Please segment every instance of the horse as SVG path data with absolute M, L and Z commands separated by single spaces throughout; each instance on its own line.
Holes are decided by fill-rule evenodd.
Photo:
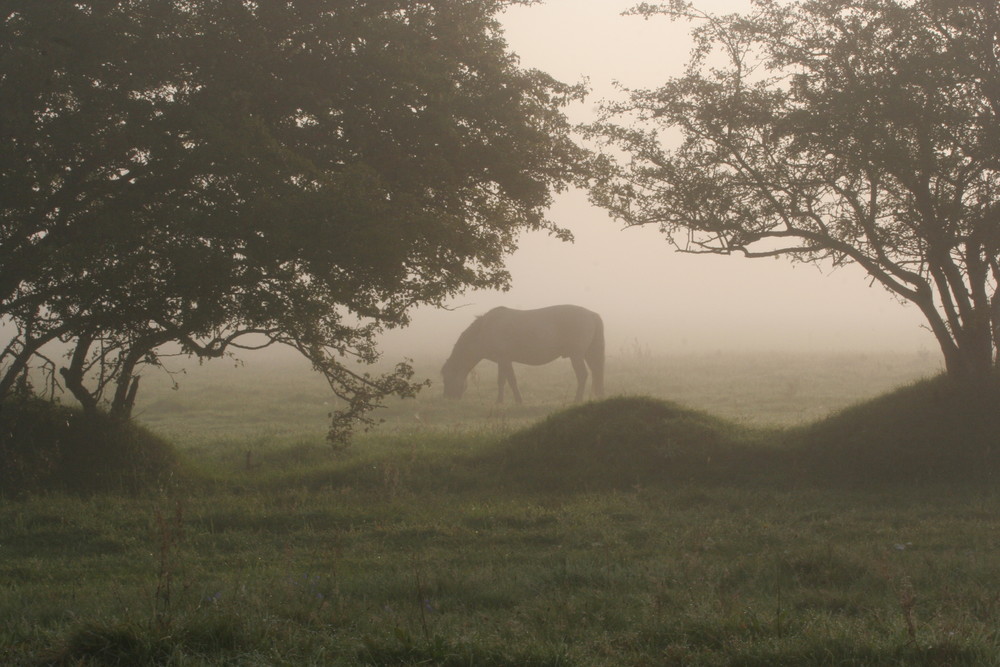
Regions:
M 512 364 L 544 365 L 561 357 L 570 359 L 577 379 L 576 403 L 582 400 L 589 369 L 593 377 L 592 396 L 603 398 L 605 347 L 603 321 L 597 313 L 575 305 L 556 305 L 532 310 L 520 310 L 503 307 L 497 307 L 478 317 L 459 337 L 442 370 L 445 397 L 459 399 L 466 388 L 468 375 L 478 362 L 484 359 L 498 363 L 498 403 L 503 403 L 506 383 L 510 385 L 516 403 L 522 403 Z

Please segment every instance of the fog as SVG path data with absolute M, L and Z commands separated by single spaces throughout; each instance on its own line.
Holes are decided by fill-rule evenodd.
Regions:
M 386 334 L 383 343 L 387 358 L 398 356 L 445 358 L 458 334 L 477 316 L 498 305 L 525 309 L 560 303 L 575 303 L 597 311 L 604 317 L 609 355 L 636 348 L 670 354 L 715 352 L 836 352 L 851 351 L 936 352 L 937 346 L 916 308 L 899 302 L 856 267 L 836 269 L 782 260 L 683 254 L 675 252 L 656 228 L 625 228 L 588 202 L 585 192 L 570 191 L 557 197 L 549 218 L 574 233 L 575 243 L 564 243 L 543 233 L 524 234 L 518 251 L 508 261 L 513 287 L 507 292 L 472 291 L 450 302 L 448 310 L 426 308 L 415 311 L 410 328 Z M 505 14 L 503 23 L 510 48 L 520 56 L 522 67 L 541 69 L 570 84 L 586 79 L 593 93 L 568 111 L 574 123 L 590 120 L 599 101 L 621 95 L 612 82 L 631 88 L 652 87 L 682 72 L 688 58 L 690 24 L 620 15 L 634 0 L 548 0 L 542 5 L 513 7 Z M 696 4 L 712 11 L 748 11 L 749 0 L 718 0 Z

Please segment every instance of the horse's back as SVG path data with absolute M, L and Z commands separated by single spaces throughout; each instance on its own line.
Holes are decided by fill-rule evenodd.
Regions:
M 519 310 L 503 307 L 495 308 L 482 316 L 484 342 L 490 353 L 487 357 L 495 361 L 506 360 L 533 365 L 548 363 L 559 357 L 582 357 L 586 355 L 596 335 L 602 332 L 603 326 L 599 315 L 582 307 L 568 304 L 551 306 L 532 310 Z

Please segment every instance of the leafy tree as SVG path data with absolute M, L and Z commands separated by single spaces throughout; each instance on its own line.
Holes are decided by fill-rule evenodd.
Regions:
M 949 374 L 965 380 L 985 377 L 996 362 L 1000 330 L 1000 201 L 1000 21 L 996 2 L 939 0 L 808 0 L 792 3 L 758 0 L 748 15 L 711 15 L 678 0 L 665 4 L 643 4 L 632 11 L 649 18 L 659 14 L 694 21 L 695 48 L 686 73 L 655 90 L 632 91 L 627 103 L 609 105 L 591 132 L 625 157 L 603 156 L 591 197 L 630 225 L 657 224 L 681 251 L 766 257 L 785 256 L 795 261 L 861 265 L 883 287 L 920 308 L 942 349 Z
M 2 0 L 0 6 L 0 314 L 10 336 L 0 358 L 0 396 L 12 392 L 31 366 L 45 366 L 92 411 L 107 402 L 113 415 L 128 417 L 143 366 L 157 365 L 172 348 L 204 359 L 277 343 L 291 345 L 311 360 L 347 405 L 334 422 L 336 434 L 387 395 L 414 392 L 408 365 L 375 378 L 352 363 L 377 360 L 376 336 L 383 328 L 404 325 L 412 305 L 438 304 L 467 287 L 503 287 L 509 278 L 501 263 L 523 229 L 566 234 L 543 218 L 552 193 L 572 181 L 579 156 L 560 108 L 582 91 L 518 66 L 495 19 L 508 0 L 300 0 L 289 2 L 214 0 L 96 0 L 45 2 Z M 45 347 L 57 341 L 71 344 L 65 360 L 53 359 Z

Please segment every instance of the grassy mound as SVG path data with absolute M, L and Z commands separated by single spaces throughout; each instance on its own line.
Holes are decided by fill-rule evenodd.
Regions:
M 560 412 L 508 438 L 489 458 L 499 468 L 498 475 L 512 487 L 549 491 L 593 491 L 685 480 L 718 481 L 744 477 L 752 453 L 759 463 L 771 456 L 767 449 L 749 446 L 757 434 L 723 420 L 664 401 L 642 397 L 618 397 L 599 402 L 584 404 Z
M 1000 381 L 972 389 L 960 387 L 946 377 L 942 376 L 919 382 L 842 411 L 814 424 L 790 431 L 786 439 L 801 471 L 810 477 L 838 482 L 870 483 L 875 482 L 988 482 L 996 479 L 1000 470 Z
M 172 445 L 131 423 L 117 423 L 103 414 L 87 415 L 80 410 L 58 405 L 36 398 L 10 400 L 0 403 L 0 492 L 7 497 L 30 492 L 57 490 L 88 492 L 104 490 L 137 490 L 166 479 L 178 469 L 178 461 Z
M 944 376 L 919 382 L 844 410 L 811 425 L 780 431 L 744 428 L 709 415 L 651 398 L 623 397 L 572 407 L 509 437 L 490 456 L 498 485 L 559 492 L 592 491 L 681 482 L 793 484 L 809 483 L 858 484 L 994 483 L 1000 476 L 1000 381 L 974 390 L 959 387 Z

